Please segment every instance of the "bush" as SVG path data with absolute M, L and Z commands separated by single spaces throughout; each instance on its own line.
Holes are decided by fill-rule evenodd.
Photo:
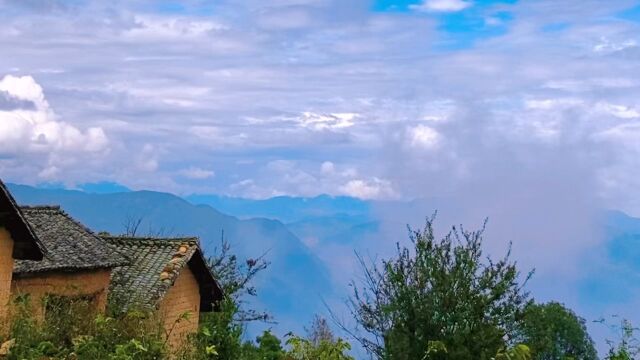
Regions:
M 130 311 L 116 318 L 96 313 L 86 299 L 78 298 L 64 298 L 50 297 L 45 299 L 46 314 L 43 319 L 35 319 L 32 315 L 31 301 L 27 295 L 16 297 L 12 311 L 12 323 L 10 328 L 9 337 L 14 342 L 9 351 L 7 359 L 61 359 L 134 360 L 161 359 L 167 354 L 161 324 L 152 312 Z

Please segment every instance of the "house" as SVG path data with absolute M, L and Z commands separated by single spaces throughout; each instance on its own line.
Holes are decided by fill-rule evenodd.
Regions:
M 125 308 L 142 306 L 159 310 L 169 345 L 174 348 L 180 345 L 181 341 L 189 334 L 198 331 L 199 313 L 213 311 L 214 305 L 222 299 L 222 291 L 211 272 L 203 255 L 197 238 L 150 238 L 102 236 L 108 243 L 131 259 L 131 263 L 115 268 L 111 276 L 110 300 Z M 184 314 L 191 314 L 188 318 L 180 320 Z
M 42 243 L 47 253 L 41 261 L 27 260 L 17 260 L 14 265 L 11 292 L 15 294 L 29 294 L 35 317 L 41 319 L 46 315 L 46 304 L 42 300 L 46 297 L 55 297 L 61 299 L 84 299 L 97 311 L 104 312 L 107 302 L 107 297 L 112 270 L 117 266 L 128 263 L 128 259 L 114 250 L 100 238 L 57 206 L 36 206 L 34 207 L 20 207 L 21 212 L 26 220 Z
M 12 272 L 14 264 L 14 260 L 29 260 L 35 262 L 43 259 L 43 247 L 34 231 L 25 219 L 12 196 L 2 181 L 0 179 L 0 321 L 7 315 L 8 305 L 11 293 Z
M 126 310 L 139 306 L 157 310 L 161 317 L 169 345 L 175 347 L 190 333 L 197 332 L 200 313 L 214 310 L 214 306 L 222 299 L 222 290 L 212 274 L 202 252 L 197 238 L 174 238 L 168 239 L 101 236 L 94 233 L 57 206 L 28 206 L 18 207 L 6 187 L 0 181 L 0 301 L 7 304 L 11 295 L 29 294 L 35 318 L 42 319 L 46 317 L 48 304 L 53 302 L 42 300 L 54 298 L 63 302 L 76 298 L 99 312 L 104 311 L 108 303 Z M 0 310 L 6 312 L 7 306 L 0 306 Z

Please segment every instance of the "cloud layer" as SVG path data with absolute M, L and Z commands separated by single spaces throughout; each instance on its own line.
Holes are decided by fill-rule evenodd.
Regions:
M 41 86 L 30 76 L 17 77 L 8 75 L 0 80 L 0 97 L 3 103 L 0 107 L 0 155 L 15 159 L 26 157 L 36 165 L 31 171 L 38 171 L 37 178 L 44 179 L 57 178 L 64 175 L 59 173 L 64 164 L 67 156 L 73 159 L 104 152 L 108 146 L 108 140 L 102 128 L 98 127 L 92 127 L 82 130 L 73 125 L 58 119 L 46 100 Z
M 367 1 L 341 2 L 326 0 L 274 1 L 266 3 L 248 0 L 208 4 L 196 1 L 115 3 L 91 2 L 3 3 L 0 72 L 5 75 L 0 93 L 2 169 L 20 182 L 58 181 L 70 184 L 101 180 L 117 181 L 133 188 L 145 187 L 180 192 L 206 191 L 261 197 L 277 194 L 312 195 L 324 192 L 374 198 L 427 196 L 417 178 L 448 178 L 429 189 L 440 194 L 452 193 L 480 171 L 493 172 L 481 154 L 490 147 L 493 156 L 506 156 L 514 170 L 534 162 L 547 167 L 537 154 L 557 151 L 565 153 L 593 176 L 593 191 L 610 206 L 640 214 L 640 197 L 627 196 L 638 184 L 637 168 L 640 106 L 637 101 L 638 22 L 624 14 L 634 2 L 613 0 L 605 7 L 595 1 L 487 2 L 428 0 L 407 5 L 386 4 L 394 11 L 376 11 L 376 4 Z M 337 171 L 322 171 L 322 163 L 333 163 Z M 15 167 L 16 160 L 29 158 L 29 165 Z M 277 161 L 287 162 L 288 167 L 272 167 Z

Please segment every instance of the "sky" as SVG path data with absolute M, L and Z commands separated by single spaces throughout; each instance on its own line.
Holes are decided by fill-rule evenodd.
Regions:
M 496 176 L 506 178 L 507 186 L 526 185 L 529 178 L 542 177 L 551 182 L 578 181 L 604 205 L 640 216 L 640 117 L 639 82 L 640 2 L 627 0 L 533 1 L 493 0 L 356 0 L 110 1 L 72 0 L 22 1 L 0 0 L 0 171 L 6 180 L 30 184 L 61 184 L 72 189 L 84 183 L 110 181 L 134 189 L 152 189 L 180 193 L 216 193 L 255 198 L 283 195 L 313 196 L 322 193 L 372 199 L 398 199 L 455 194 L 500 182 Z

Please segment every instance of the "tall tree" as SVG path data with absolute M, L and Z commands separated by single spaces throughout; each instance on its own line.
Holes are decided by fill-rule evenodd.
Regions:
M 359 256 L 364 275 L 362 283 L 353 283 L 354 292 L 349 302 L 354 317 L 358 325 L 357 329 L 347 329 L 371 354 L 380 359 L 399 360 L 425 359 L 431 343 L 443 343 L 448 352 L 440 354 L 438 358 L 461 360 L 491 359 L 502 349 L 510 344 L 520 314 L 528 301 L 528 294 L 522 289 L 531 274 L 521 281 L 516 265 L 509 260 L 509 251 L 504 258 L 495 261 L 484 257 L 482 251 L 482 237 L 484 229 L 472 232 L 454 227 L 443 239 L 435 239 L 433 226 L 434 216 L 427 219 L 424 230 L 409 230 L 411 243 L 408 248 L 397 244 L 397 254 L 392 258 L 378 263 L 366 261 Z
M 316 315 L 313 320 L 310 328 L 306 329 L 307 335 L 307 339 L 317 346 L 323 341 L 330 342 L 335 342 L 335 337 L 326 319 L 318 315 Z
M 593 341 L 587 332 L 585 321 L 569 309 L 557 302 L 551 302 L 546 304 L 530 304 L 525 308 L 524 315 L 520 324 L 520 333 L 519 340 L 529 346 L 535 360 L 561 360 L 565 359 L 584 360 L 597 360 L 598 358 Z

